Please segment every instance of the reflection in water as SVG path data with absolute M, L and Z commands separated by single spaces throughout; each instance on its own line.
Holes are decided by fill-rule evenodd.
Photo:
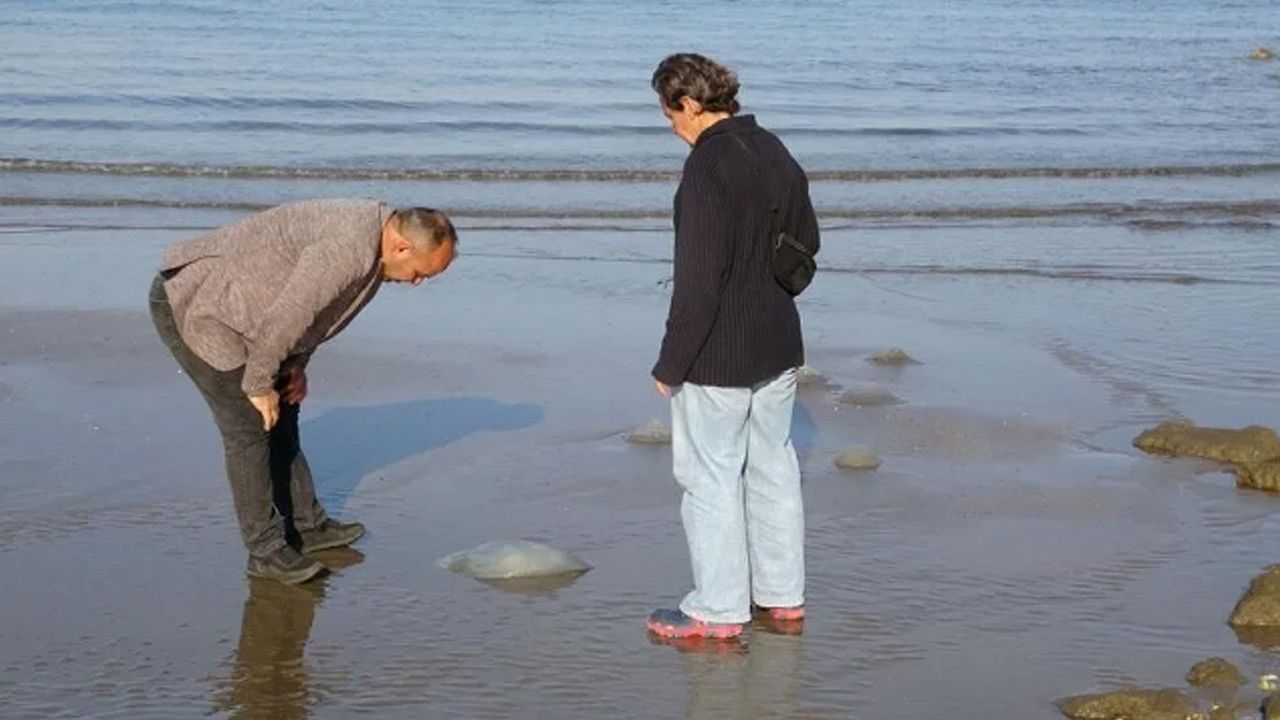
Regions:
M 1231 626 L 1240 643 L 1253 646 L 1264 651 L 1269 651 L 1280 648 L 1280 628 L 1269 627 Z
M 265 579 L 248 578 L 249 595 L 244 605 L 239 642 L 233 658 L 230 677 L 219 679 L 215 684 L 215 710 L 241 720 L 299 720 L 306 718 L 313 701 L 304 655 L 317 608 L 324 598 L 329 577 L 296 587 Z M 317 559 L 334 571 L 360 563 L 364 555 L 351 548 L 342 548 L 317 555 Z
M 479 581 L 489 586 L 511 594 L 535 597 L 555 597 L 557 590 L 570 586 L 587 571 L 580 572 L 562 573 L 555 575 L 505 579 L 480 579 Z
M 782 719 L 796 717 L 798 710 L 797 700 L 803 662 L 803 638 L 800 634 L 775 632 L 757 627 L 748 642 L 728 641 L 654 641 L 674 646 L 682 652 L 689 681 L 687 718 L 694 720 Z

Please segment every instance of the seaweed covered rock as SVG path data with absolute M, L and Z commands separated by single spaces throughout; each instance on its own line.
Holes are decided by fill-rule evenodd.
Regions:
M 1280 720 L 1280 694 L 1274 693 L 1264 699 L 1261 706 L 1263 720 Z
M 1234 469 L 1239 487 L 1243 487 L 1272 492 L 1280 492 L 1280 461 L 1272 461 L 1250 464 L 1244 463 L 1235 465 Z
M 1249 588 L 1237 603 L 1228 622 L 1235 628 L 1273 628 L 1280 629 L 1280 565 L 1271 565 L 1251 581 Z
M 1230 705 L 1214 705 L 1207 714 L 1202 714 L 1198 716 L 1190 716 L 1193 718 L 1203 717 L 1207 720 L 1240 720 L 1240 716 L 1237 711 L 1249 713 L 1253 709 L 1246 707 L 1234 707 Z M 1250 717 L 1250 714 L 1243 717 Z
M 1199 662 L 1191 668 L 1186 677 L 1188 684 L 1198 687 L 1239 687 L 1245 683 L 1245 677 L 1236 665 L 1220 657 L 1214 657 Z
M 1132 442 L 1135 446 L 1147 452 L 1172 456 L 1202 458 L 1229 464 L 1236 476 L 1236 484 L 1240 487 L 1280 493 L 1280 438 L 1274 430 L 1259 426 L 1250 426 L 1238 429 L 1200 427 L 1188 422 L 1167 422 L 1142 433 Z
M 1186 422 L 1165 422 L 1153 429 L 1141 433 L 1132 443 L 1145 452 L 1175 456 L 1203 458 L 1240 465 L 1256 465 L 1280 459 L 1280 438 L 1274 430 L 1258 426 L 1251 426 L 1240 429 L 1231 429 L 1202 427 Z
M 1062 713 L 1073 720 L 1186 720 L 1199 712 L 1199 706 L 1189 697 L 1179 690 L 1149 690 L 1128 689 L 1111 692 L 1076 696 L 1061 700 L 1056 704 Z

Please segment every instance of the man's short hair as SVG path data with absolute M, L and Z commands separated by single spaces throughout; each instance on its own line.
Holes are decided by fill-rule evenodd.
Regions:
M 399 232 L 420 248 L 431 250 L 446 242 L 457 244 L 457 236 L 454 226 L 444 213 L 436 209 L 421 207 L 410 207 L 396 209 L 392 215 L 397 218 Z
M 689 97 L 701 104 L 705 111 L 724 112 L 734 116 L 740 108 L 736 96 L 739 90 L 739 83 L 737 75 L 724 66 L 704 56 L 694 53 L 681 53 L 668 56 L 659 65 L 652 76 L 651 85 L 661 98 L 665 106 L 674 110 L 680 109 L 682 98 Z

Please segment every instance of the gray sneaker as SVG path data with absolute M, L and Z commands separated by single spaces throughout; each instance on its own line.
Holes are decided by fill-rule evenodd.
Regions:
M 307 582 L 323 573 L 326 568 L 316 561 L 307 558 L 290 547 L 286 546 L 265 557 L 250 556 L 246 571 L 249 576 L 274 580 L 287 585 L 295 585 Z
M 299 532 L 302 553 L 310 553 L 333 548 L 348 546 L 361 537 L 366 531 L 365 526 L 359 522 L 343 523 L 327 518 L 322 524 L 310 530 Z

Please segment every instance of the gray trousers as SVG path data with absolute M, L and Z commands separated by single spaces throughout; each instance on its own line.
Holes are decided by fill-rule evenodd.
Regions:
M 221 372 L 200 359 L 181 338 L 163 284 L 163 278 L 158 275 L 150 288 L 150 312 L 159 336 L 208 404 L 222 438 L 226 469 L 242 538 L 250 554 L 261 557 L 281 549 L 292 534 L 312 529 L 322 523 L 327 517 L 316 496 L 312 476 L 300 446 L 297 406 L 282 402 L 278 424 L 269 433 L 263 430 L 261 417 L 241 389 L 244 367 Z

